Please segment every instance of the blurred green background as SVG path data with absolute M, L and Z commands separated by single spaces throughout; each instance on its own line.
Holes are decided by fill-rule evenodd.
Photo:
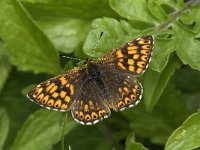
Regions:
M 66 121 L 65 132 L 65 149 L 78 150 L 78 149 L 89 150 L 145 150 L 149 149 L 156 150 L 181 150 L 198 149 L 200 145 L 200 113 L 198 110 L 200 106 L 200 13 L 200 0 L 94 0 L 19 0 L 0 0 L 0 150 L 57 150 L 61 149 L 61 139 L 63 119 L 64 117 L 63 113 L 47 110 L 31 102 L 26 96 L 27 92 L 35 85 L 56 75 L 77 66 L 77 62 L 66 59 L 60 58 L 59 54 L 70 56 L 83 59 L 91 57 L 91 53 L 99 38 L 100 33 L 105 32 L 97 47 L 93 58 L 97 58 L 102 55 L 135 38 L 144 35 L 154 35 L 155 39 L 154 53 L 151 64 L 143 76 L 138 78 L 143 83 L 144 91 L 143 99 L 136 107 L 120 112 L 112 112 L 111 117 L 93 126 L 83 126 L 75 122 L 69 113 Z

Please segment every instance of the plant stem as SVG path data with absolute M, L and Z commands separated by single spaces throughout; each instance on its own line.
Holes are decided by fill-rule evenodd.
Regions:
M 65 148 L 65 142 L 64 144 L 65 140 L 64 138 L 65 136 L 65 129 L 66 121 L 68 113 L 65 113 L 64 120 L 63 128 L 62 133 L 61 139 L 62 143 L 62 145 L 61 150 L 64 150 Z
M 157 30 L 154 32 L 155 34 L 160 31 L 170 26 L 174 20 L 175 20 L 182 14 L 187 10 L 193 6 L 199 3 L 200 3 L 200 0 L 191 0 L 186 3 L 184 8 L 178 11 L 170 18 L 168 19 L 170 20 L 168 20 L 162 24 L 158 26 Z

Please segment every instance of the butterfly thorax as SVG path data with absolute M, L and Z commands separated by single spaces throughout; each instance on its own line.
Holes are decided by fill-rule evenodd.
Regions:
M 99 67 L 97 63 L 93 63 L 95 62 L 88 60 L 90 61 L 87 61 L 86 67 L 87 65 L 86 70 L 86 72 L 89 78 L 92 79 L 99 81 L 102 80 L 100 78 L 100 74 Z

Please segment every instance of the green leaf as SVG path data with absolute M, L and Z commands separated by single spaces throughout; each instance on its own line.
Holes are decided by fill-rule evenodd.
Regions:
M 163 9 L 160 5 L 160 4 L 156 2 L 158 1 L 153 0 L 149 0 L 148 3 L 149 10 L 154 17 L 160 21 L 164 21 L 167 20 L 168 16 L 167 18 L 167 15 Z
M 4 109 L 0 108 L 0 150 L 3 150 L 4 143 L 7 137 L 9 129 L 9 118 L 7 113 Z
M 135 137 L 134 133 L 132 133 L 127 137 L 126 141 L 126 145 L 125 150 L 149 150 L 146 148 L 140 143 L 135 142 Z
M 181 94 L 176 88 L 173 82 L 172 81 L 171 79 L 164 91 L 159 100 L 157 104 L 151 113 L 145 110 L 144 105 L 143 106 L 144 102 L 143 99 L 137 106 L 132 109 L 128 109 L 127 111 L 123 111 L 122 114 L 125 117 L 129 120 L 130 120 L 130 126 L 132 127 L 133 131 L 136 135 L 136 137 L 141 137 L 147 139 L 147 138 L 153 143 L 161 145 L 165 143 L 172 132 L 175 129 L 183 122 L 188 115 L 188 113 L 187 108 L 185 103 L 182 99 Z
M 191 115 L 179 128 L 175 130 L 169 138 L 166 144 L 165 149 L 166 150 L 187 150 L 194 149 L 200 147 L 200 113 L 198 110 L 198 112 Z
M 154 45 L 153 51 L 152 62 L 150 64 L 151 69 L 155 71 L 160 72 L 165 68 L 168 62 L 169 57 L 171 53 L 175 50 L 174 40 L 173 38 L 169 39 L 170 38 L 165 38 L 155 37 L 155 43 L 154 41 L 155 47 Z
M 67 18 L 65 19 L 52 19 L 46 20 L 42 19 L 38 20 L 38 22 L 41 27 L 55 46 L 57 50 L 58 50 L 65 53 L 70 53 L 76 50 L 79 50 L 79 52 L 82 48 L 83 42 L 86 37 L 87 32 L 89 31 L 90 25 L 90 21 L 83 20 L 79 19 L 73 19 Z
M 194 93 L 189 93 L 183 92 L 182 97 L 183 99 L 187 105 L 189 112 L 192 113 L 196 112 L 200 107 L 200 103 L 199 99 L 200 95 L 200 92 Z
M 98 57 L 110 51 L 115 48 L 119 47 L 120 46 L 126 42 L 128 42 L 133 39 L 137 37 L 142 34 L 141 32 L 131 27 L 130 24 L 125 21 L 120 21 L 120 22 L 114 19 L 105 17 L 103 18 L 94 20 L 92 24 L 93 29 L 89 32 L 88 36 L 84 44 L 84 45 L 83 49 L 86 54 L 91 56 L 94 57 Z M 92 55 L 93 50 L 96 45 L 98 41 L 99 40 L 99 42 L 95 50 L 95 53 Z M 103 34 L 100 40 L 99 39 L 99 37 L 101 32 L 103 32 Z
M 4 52 L 5 50 L 2 43 L 0 41 L 0 71 L 1 69 L 0 78 L 0 93 L 3 87 L 6 82 L 7 79 L 9 75 L 10 69 L 11 71 L 11 66 L 8 60 L 8 58 Z
M 200 3 L 195 5 L 194 6 L 187 10 L 187 12 L 186 12 L 180 16 L 180 18 L 185 25 L 192 25 L 192 24 L 194 25 L 193 30 L 195 33 L 199 33 L 200 27 L 200 20 L 199 15 L 200 17 L 200 10 L 199 12 L 200 7 Z
M 199 90 L 200 88 L 200 72 L 196 70 L 192 69 L 187 66 L 188 67 L 184 67 L 178 70 L 177 71 L 175 75 L 176 79 L 177 88 L 181 89 L 183 91 L 181 92 L 187 93 L 191 93 L 200 92 Z
M 59 120 L 61 113 L 53 111 L 45 110 L 44 109 L 36 112 L 28 118 L 22 127 L 17 136 L 14 143 L 11 148 L 11 150 L 36 150 L 34 149 L 41 150 L 50 150 L 54 144 L 61 140 L 62 129 L 60 125 L 59 127 Z M 71 119 L 67 119 L 66 121 L 65 130 L 65 134 L 66 134 L 70 131 L 76 126 L 76 122 L 75 121 Z
M 200 45 L 200 41 L 196 39 L 194 38 L 196 38 L 194 33 L 179 23 L 174 23 L 173 26 L 173 28 L 175 36 L 175 42 L 177 46 L 176 52 L 178 56 L 184 64 L 188 64 L 191 67 L 195 69 L 200 70 L 200 51 L 199 49 Z
M 154 19 L 154 18 L 149 12 L 149 11 L 146 0 L 128 0 L 124 1 L 118 0 L 109 0 L 110 2 L 111 8 L 116 11 L 119 15 L 130 20 L 135 20 L 139 21 L 146 22 L 154 24 L 158 22 Z
M 73 18 L 86 19 L 84 20 L 91 19 L 89 20 L 96 18 L 104 16 L 111 17 L 119 18 L 119 15 L 112 10 L 109 6 L 109 4 L 107 0 L 89 0 L 85 1 L 79 0 L 74 1 L 74 0 L 48 0 L 38 0 L 34 1 L 30 0 L 23 0 L 23 4 L 25 7 L 34 18 L 54 18 L 62 18 L 60 19 L 72 17 Z
M 168 15 L 175 11 L 175 9 L 183 5 L 182 0 L 175 1 L 169 0 L 157 0 L 155 1 L 151 0 L 148 2 L 152 3 L 152 2 L 155 4 L 151 5 L 153 4 L 148 5 L 149 7 L 150 12 L 154 15 L 154 17 L 162 19 L 159 17 L 166 17 L 166 14 L 168 14 Z M 162 13 L 160 14 L 156 14 L 156 10 L 157 12 L 158 13 Z M 158 11 L 159 9 L 160 11 L 160 12 Z M 164 13 L 163 11 L 164 9 Z M 151 10 L 152 9 L 154 10 Z
M 1 0 L 0 5 L 0 35 L 2 39 L 6 44 L 8 53 L 12 64 L 16 65 L 20 70 L 31 70 L 35 72 L 42 72 L 55 74 L 59 73 L 60 69 L 58 58 L 55 48 L 52 44 L 44 34 L 38 27 L 27 13 L 22 6 L 19 1 L 7 0 Z
M 143 81 L 144 93 L 143 97 L 145 106 L 148 111 L 152 111 L 153 108 L 157 102 L 159 98 L 163 92 L 170 78 L 174 73 L 176 69 L 180 67 L 181 63 L 178 59 L 178 58 L 174 56 L 169 62 L 168 64 L 163 71 L 159 73 L 151 70 L 147 70 L 147 71 L 144 75 Z
M 27 85 L 38 83 L 47 79 L 46 75 L 42 74 L 43 75 L 35 75 L 32 73 L 23 72 L 17 71 L 13 66 L 13 68 L 10 72 L 9 77 L 0 94 L 0 106 L 6 109 L 6 110 L 9 114 L 10 122 L 9 134 L 4 148 L 6 150 L 10 147 L 13 142 L 15 137 L 22 125 L 29 115 L 36 111 L 36 109 L 40 108 L 41 107 L 33 103 L 26 97 L 27 93 L 23 96 L 22 91 Z
M 153 112 L 151 113 L 147 112 L 141 103 L 140 104 L 132 109 L 127 110 L 122 112 L 123 116 L 127 118 L 130 121 L 127 121 L 128 125 L 130 126 L 132 130 L 137 136 L 137 137 L 141 137 L 147 139 L 148 139 L 152 142 L 150 143 L 160 144 L 160 145 L 164 144 L 169 136 L 173 130 L 172 126 L 171 125 L 167 123 L 165 114 L 162 112 L 162 108 L 158 108 L 157 110 L 153 110 Z M 168 106 L 169 110 L 171 109 Z
M 187 106 L 185 102 L 183 99 L 182 93 L 178 90 L 174 82 L 174 78 L 172 76 L 172 78 L 168 83 L 168 84 L 160 98 L 155 108 L 155 112 L 164 114 L 163 121 L 174 129 L 176 128 L 188 117 L 189 113 Z

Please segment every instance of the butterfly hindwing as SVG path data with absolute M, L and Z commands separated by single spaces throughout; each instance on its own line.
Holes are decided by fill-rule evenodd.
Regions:
M 100 91 L 101 90 L 96 81 L 93 81 L 87 78 L 86 78 L 83 85 L 81 90 L 79 91 L 74 99 L 74 101 L 71 106 L 71 112 L 74 119 L 78 122 L 84 125 L 91 125 L 96 123 L 105 118 L 109 118 L 107 117 L 110 116 L 110 110 L 108 106 L 104 104 L 103 98 L 98 91 Z
M 101 65 L 101 77 L 105 87 L 108 87 L 102 92 L 107 94 L 104 94 L 104 99 L 107 99 L 109 107 L 110 107 L 117 111 L 132 107 L 138 103 L 141 100 L 143 91 L 142 86 L 136 78 L 130 73 L 123 73 L 119 71 L 119 70 L 112 67 L 112 65 Z
M 122 86 L 118 88 L 119 97 L 115 103 L 116 110 L 118 111 L 118 110 L 122 111 L 123 110 L 134 106 L 138 104 L 142 97 L 143 90 L 141 85 L 138 80 L 134 77 L 127 75 L 126 79 L 125 77 L 123 82 L 124 83 L 120 85 Z

